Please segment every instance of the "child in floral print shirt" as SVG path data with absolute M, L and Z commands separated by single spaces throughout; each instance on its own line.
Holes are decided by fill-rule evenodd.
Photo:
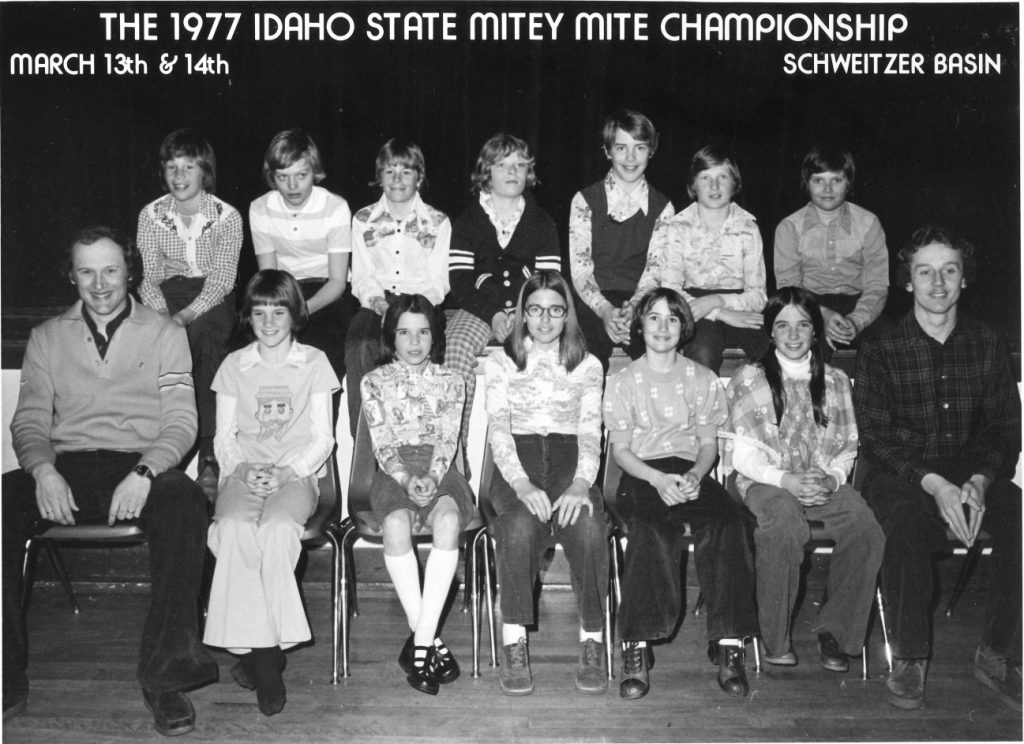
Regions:
M 474 498 L 466 480 L 453 466 L 465 396 L 462 377 L 436 364 L 444 347 L 439 312 L 424 295 L 400 295 L 389 306 L 384 317 L 382 334 L 384 358 L 391 361 L 368 373 L 361 381 L 363 407 L 379 469 L 371 484 L 370 500 L 374 516 L 382 525 L 385 563 L 412 631 L 398 659 L 412 688 L 435 695 L 440 684 L 452 682 L 460 675 L 458 664 L 437 633 L 440 617 L 456 570 L 459 533 L 475 514 Z M 424 524 L 431 526 L 433 541 L 421 590 L 418 562 L 410 536 Z

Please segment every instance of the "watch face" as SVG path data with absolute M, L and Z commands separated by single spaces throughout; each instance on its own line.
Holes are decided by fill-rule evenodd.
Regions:
M 132 470 L 137 474 L 144 477 L 148 478 L 149 480 L 153 480 L 154 476 L 151 470 L 148 466 L 144 465 L 138 465 Z

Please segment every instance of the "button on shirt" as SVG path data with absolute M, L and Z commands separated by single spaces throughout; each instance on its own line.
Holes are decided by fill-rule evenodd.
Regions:
M 825 225 L 812 203 L 782 220 L 776 229 L 774 251 L 774 267 L 777 286 L 799 286 L 817 294 L 861 295 L 850 317 L 860 331 L 875 320 L 883 311 L 888 293 L 889 277 L 889 258 L 884 232 L 877 217 L 869 211 L 846 201 L 835 220 Z
M 384 196 L 375 204 L 360 209 L 354 217 L 352 246 L 353 254 L 352 280 L 353 292 L 364 307 L 370 307 L 371 298 L 384 296 L 386 291 L 395 294 L 422 294 L 435 306 L 442 303 L 449 290 L 449 259 L 451 236 L 451 224 L 446 215 L 423 202 L 418 193 L 409 214 L 400 220 L 394 217 Z
M 278 267 L 289 272 L 298 280 L 329 278 L 328 254 L 351 252 L 351 214 L 346 199 L 315 185 L 305 204 L 298 208 L 290 206 L 276 190 L 268 192 L 251 203 L 249 213 L 255 255 L 276 254 Z

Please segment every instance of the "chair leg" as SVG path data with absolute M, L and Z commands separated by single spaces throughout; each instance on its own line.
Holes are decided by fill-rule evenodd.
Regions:
M 347 521 L 341 524 L 339 578 L 339 592 L 340 600 L 338 610 L 340 616 L 337 620 L 341 630 L 341 672 L 343 677 L 349 677 L 350 605 L 350 599 L 354 605 L 354 593 L 350 593 L 350 576 L 354 580 L 354 567 L 351 565 L 354 561 L 351 542 L 356 529 L 354 521 Z
M 945 613 L 947 617 L 951 617 L 954 609 L 960 598 L 965 590 L 971 576 L 981 556 L 982 552 L 981 543 L 975 542 L 967 551 L 964 561 L 951 594 Z
M 488 618 L 490 645 L 490 664 L 492 668 L 497 667 L 497 632 L 495 624 L 494 593 L 491 578 L 491 569 L 494 564 L 491 553 L 491 545 L 488 532 L 485 527 L 478 534 L 478 538 L 481 542 L 483 561 L 483 574 L 481 579 L 484 583 L 484 588 Z
M 480 629 L 479 623 L 480 619 L 479 596 L 478 548 L 476 540 L 476 533 L 471 540 L 467 541 L 465 558 L 466 566 L 466 590 L 467 594 L 471 592 L 471 600 L 472 646 L 473 650 L 472 671 L 473 678 L 479 678 L 479 651 Z
M 880 623 L 882 628 L 884 643 L 884 650 L 889 672 L 891 673 L 893 669 L 893 656 L 889 638 L 887 626 L 885 617 L 883 600 L 880 587 L 876 587 L 876 598 Z
M 862 679 L 866 681 L 869 679 L 868 666 L 868 648 L 866 644 L 862 649 Z
M 332 587 L 331 591 L 332 605 L 332 667 L 331 684 L 337 685 L 339 681 L 341 622 L 341 584 L 342 560 L 341 556 L 343 552 L 333 527 L 329 525 L 324 532 L 332 546 Z
M 620 549 L 620 544 L 616 533 L 612 532 L 609 536 L 610 553 L 611 561 L 611 573 L 612 585 L 614 592 L 616 611 L 621 605 L 621 570 L 619 557 Z
M 30 538 L 26 541 L 23 559 L 22 572 L 22 595 L 21 600 L 23 612 L 27 609 L 31 595 L 34 582 L 34 569 L 38 545 L 38 541 L 34 538 Z
M 762 670 L 762 667 L 760 651 L 760 640 L 757 636 L 749 637 L 753 647 L 755 662 L 755 673 L 759 674 Z
M 44 539 L 43 544 L 45 545 L 50 562 L 64 589 L 73 611 L 76 615 L 80 613 L 80 609 L 68 575 L 55 544 L 53 540 Z

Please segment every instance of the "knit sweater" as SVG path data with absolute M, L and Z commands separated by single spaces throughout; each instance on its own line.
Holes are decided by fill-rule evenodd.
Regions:
M 531 196 L 527 194 L 525 209 L 506 248 L 500 248 L 495 227 L 479 203 L 474 202 L 453 223 L 450 257 L 450 297 L 456 306 L 466 310 L 489 324 L 496 313 L 514 308 L 522 284 L 531 274 L 540 269 L 561 270 L 560 248 L 555 224 L 551 217 L 538 206 Z
M 197 421 L 189 350 L 185 329 L 139 302 L 133 302 L 131 312 L 114 334 L 105 356 L 101 358 L 78 303 L 32 330 L 22 369 L 19 400 L 11 426 L 13 445 L 21 467 L 28 471 L 43 463 L 54 463 L 57 453 L 100 449 L 142 453 L 141 462 L 158 474 L 178 464 L 196 439 Z

